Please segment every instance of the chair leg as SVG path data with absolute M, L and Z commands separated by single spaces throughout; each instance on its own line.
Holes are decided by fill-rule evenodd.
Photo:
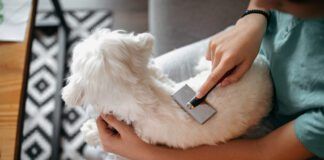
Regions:
M 56 106 L 53 113 L 53 127 L 54 125 L 52 144 L 52 154 L 51 158 L 52 160 L 56 160 L 60 159 L 60 154 L 61 134 L 62 116 L 64 105 L 64 103 L 61 98 L 61 92 L 60 92 L 64 84 L 64 80 L 67 57 L 68 53 L 67 52 L 67 45 L 68 37 L 70 30 L 70 29 L 65 20 L 63 11 L 62 10 L 61 6 L 58 1 L 59 0 L 52 0 L 53 5 L 57 16 L 59 18 L 61 27 L 58 28 L 59 45 L 60 50 L 58 54 L 58 63 L 57 84 L 57 92 L 55 96 L 55 100 Z
M 52 0 L 52 1 L 54 8 L 56 14 L 59 19 L 61 24 L 63 27 L 66 33 L 69 33 L 70 31 L 70 29 L 66 22 L 62 8 L 58 0 Z
M 55 96 L 55 102 L 56 106 L 53 112 L 53 128 L 52 149 L 52 154 L 51 158 L 52 160 L 56 160 L 60 159 L 60 154 L 61 134 L 62 116 L 64 105 L 64 103 L 61 98 L 61 92 L 60 92 L 64 84 L 64 80 L 65 72 L 67 57 L 67 48 L 66 50 L 67 44 L 67 34 L 63 28 L 64 27 L 59 27 L 58 30 L 58 41 L 60 48 L 60 50 L 58 54 L 58 62 L 57 83 L 57 92 Z

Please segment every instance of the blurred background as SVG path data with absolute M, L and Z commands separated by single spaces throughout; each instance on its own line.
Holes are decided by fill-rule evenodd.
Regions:
M 131 32 L 139 33 L 142 32 L 151 32 L 156 38 L 154 50 L 154 56 L 156 57 L 172 50 L 205 38 L 209 37 L 222 30 L 236 21 L 247 6 L 248 1 L 236 0 L 227 1 L 223 0 L 106 0 L 61 0 L 54 4 L 52 0 L 38 0 L 35 26 L 32 37 L 32 45 L 28 76 L 27 95 L 25 106 L 23 131 L 22 136 L 20 159 L 38 159 L 42 160 L 49 159 L 103 159 L 104 153 L 97 149 L 89 146 L 83 141 L 82 136 L 79 131 L 82 124 L 88 117 L 83 108 L 66 108 L 60 99 L 60 91 L 64 78 L 68 74 L 68 70 L 70 55 L 74 45 L 81 39 L 88 36 L 91 32 L 97 28 L 101 28 L 122 29 Z

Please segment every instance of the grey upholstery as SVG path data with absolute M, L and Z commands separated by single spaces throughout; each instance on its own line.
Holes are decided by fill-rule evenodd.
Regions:
M 156 55 L 160 55 L 174 49 L 210 36 L 220 31 L 235 22 L 246 8 L 249 1 L 235 0 L 149 0 L 149 30 L 156 38 L 155 48 L 154 50 Z

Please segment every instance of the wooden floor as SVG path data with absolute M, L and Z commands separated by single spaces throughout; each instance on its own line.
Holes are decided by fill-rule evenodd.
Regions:
M 20 104 L 22 101 L 21 95 L 23 94 L 24 83 L 24 76 L 26 67 L 26 59 L 29 52 L 30 40 L 30 35 L 31 25 L 33 20 L 31 20 L 27 28 L 26 36 L 24 42 L 0 42 L 0 160 L 10 160 L 14 159 L 15 154 L 16 142 L 19 142 L 19 138 L 17 136 L 17 128 L 21 129 L 18 123 L 19 119 L 18 118 L 19 112 L 21 112 Z M 34 15 L 35 6 L 34 9 L 31 14 Z M 36 3 L 34 0 L 34 7 Z
M 2 160 L 13 159 L 14 155 L 15 144 L 16 138 L 16 130 L 18 118 L 19 111 L 20 97 L 22 93 L 23 73 L 25 64 L 27 40 L 22 43 L 6 43 L 0 42 L 0 105 L 0 159 Z

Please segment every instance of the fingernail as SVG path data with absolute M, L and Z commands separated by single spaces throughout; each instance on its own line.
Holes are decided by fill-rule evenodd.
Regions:
M 195 97 L 197 98 L 201 98 L 201 92 L 198 92 Z

